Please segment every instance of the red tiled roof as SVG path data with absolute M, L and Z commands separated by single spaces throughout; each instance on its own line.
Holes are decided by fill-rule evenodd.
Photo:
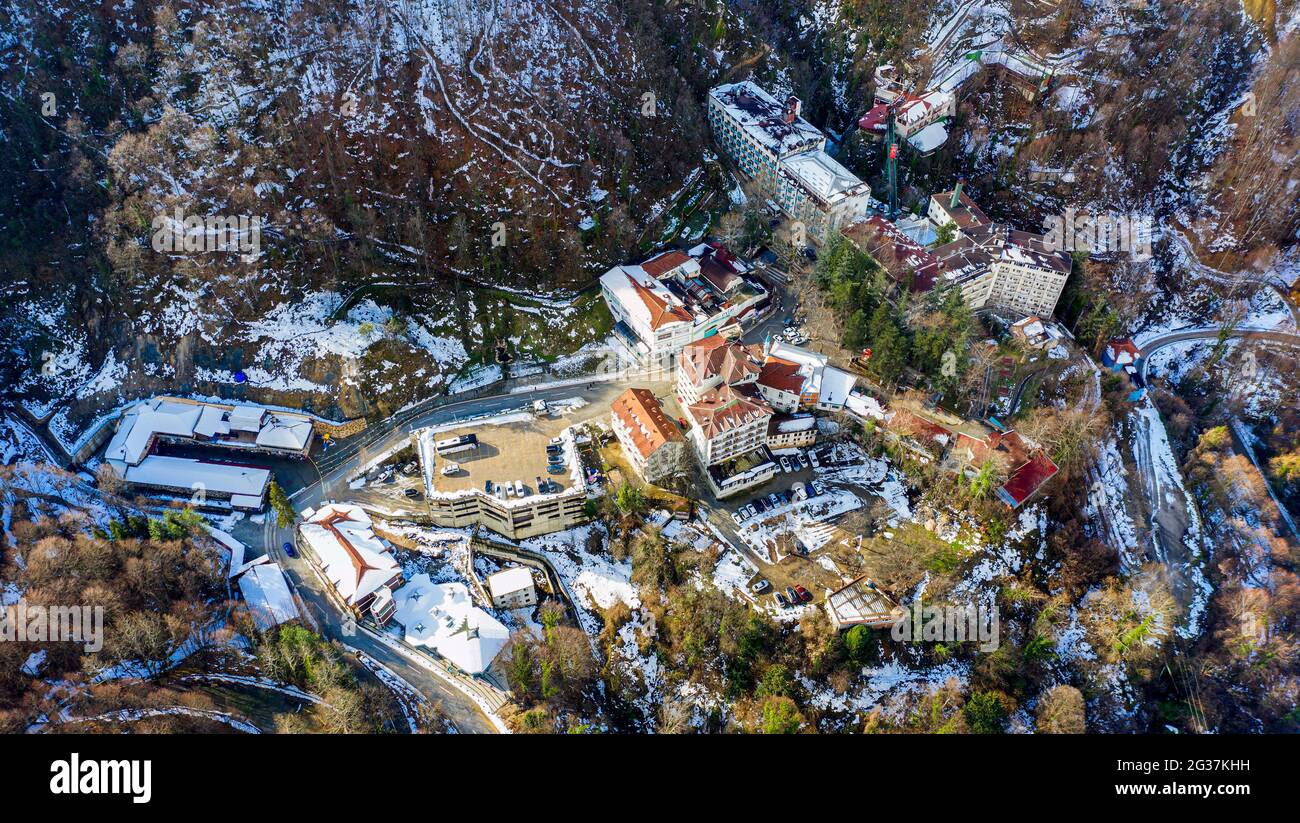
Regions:
M 687 412 L 697 423 L 709 439 L 759 418 L 770 417 L 773 409 L 761 398 L 739 391 L 725 383 L 701 396 L 699 401 L 687 407 Z
M 687 262 L 691 259 L 687 254 L 679 250 L 670 250 L 640 264 L 641 268 L 648 274 L 657 279 L 667 272 Z
M 939 201 L 943 208 L 950 214 L 953 221 L 960 229 L 964 230 L 991 223 L 990 219 L 986 216 L 975 202 L 963 190 L 959 196 L 958 205 L 955 209 L 950 206 L 953 192 L 949 191 L 941 193 L 933 194 L 933 198 Z
M 1129 353 L 1136 358 L 1141 356 L 1141 351 L 1131 338 L 1123 338 L 1110 341 L 1108 347 L 1114 349 L 1116 353 L 1123 352 Z
M 665 325 L 675 322 L 690 322 L 692 318 L 685 310 L 680 307 L 668 304 L 665 300 L 641 283 L 633 276 L 629 274 L 628 278 L 634 289 L 641 298 L 649 311 L 651 329 L 656 330 Z
M 878 262 L 896 282 L 906 283 L 911 276 L 911 292 L 924 292 L 932 289 L 937 259 L 895 225 L 879 216 L 871 216 L 865 220 L 845 228 L 842 232 L 847 239 Z
M 805 381 L 804 377 L 798 373 L 799 365 L 794 363 L 774 357 L 768 357 L 761 370 L 757 382 L 761 385 L 780 391 L 798 395 L 802 393 L 802 389 Z
M 1009 499 L 1013 508 L 1018 507 L 1028 499 L 1059 471 L 1058 467 L 1041 451 L 1014 471 L 1009 479 L 1000 489 L 1004 496 L 1004 503 Z
M 611 404 L 612 413 L 619 418 L 643 458 L 647 457 L 667 442 L 683 440 L 683 436 L 680 430 L 664 413 L 657 399 L 651 391 L 641 388 L 629 388 Z

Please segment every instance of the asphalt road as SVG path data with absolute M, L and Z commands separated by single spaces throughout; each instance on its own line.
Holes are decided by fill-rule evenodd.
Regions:
M 349 498 L 348 481 L 368 462 L 409 438 L 410 432 L 422 427 L 453 422 L 461 419 L 528 409 L 535 399 L 554 401 L 580 396 L 595 408 L 607 407 L 627 386 L 644 382 L 631 377 L 611 381 L 543 388 L 512 394 L 502 394 L 455 402 L 376 425 L 330 449 L 313 463 L 320 472 L 317 481 L 292 493 L 291 500 L 298 511 L 319 506 L 323 501 Z M 286 570 L 324 635 L 358 649 L 385 664 L 441 708 L 458 730 L 465 733 L 494 733 L 496 729 L 475 702 L 429 670 L 412 663 L 388 647 L 361 632 L 344 634 L 345 616 L 322 589 L 318 576 L 303 557 L 287 558 L 281 546 L 293 540 L 293 526 L 280 528 L 273 513 L 268 512 L 261 531 L 263 550 Z
M 1141 348 L 1141 357 L 1140 366 L 1142 377 L 1146 379 L 1150 355 L 1159 350 L 1175 343 L 1190 340 L 1210 340 L 1217 339 L 1221 333 L 1220 329 L 1196 329 L 1172 332 L 1153 339 Z M 1264 340 L 1290 346 L 1300 346 L 1300 334 L 1278 331 L 1242 329 L 1230 331 L 1228 336 Z

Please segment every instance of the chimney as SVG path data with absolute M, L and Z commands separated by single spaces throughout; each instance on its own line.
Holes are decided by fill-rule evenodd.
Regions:
M 784 119 L 787 124 L 793 124 L 800 114 L 801 108 L 801 103 L 799 99 L 791 94 L 787 99 L 785 103 Z
M 960 197 L 964 183 L 964 179 L 958 178 L 949 206 L 949 210 L 953 210 L 957 208 L 960 202 Z

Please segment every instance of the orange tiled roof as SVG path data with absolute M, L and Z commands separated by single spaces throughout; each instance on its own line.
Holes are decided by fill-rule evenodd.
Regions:
M 668 304 L 665 300 L 641 283 L 631 274 L 627 277 L 649 311 L 651 328 L 655 330 L 674 322 L 689 322 L 693 319 L 685 310 L 677 306 Z
M 687 254 L 679 250 L 672 250 L 659 255 L 641 264 L 641 268 L 653 277 L 658 278 L 667 272 L 687 262 L 691 259 Z
M 696 387 L 714 376 L 721 376 L 723 383 L 732 384 L 759 374 L 760 368 L 746 347 L 738 343 L 732 343 L 720 335 L 716 334 L 685 346 L 681 357 L 682 369 Z
M 769 357 L 762 367 L 757 383 L 773 389 L 797 395 L 801 394 L 805 380 L 804 376 L 799 373 L 799 365 L 779 358 Z
M 618 397 L 611 406 L 612 412 L 622 423 L 643 458 L 647 457 L 667 442 L 683 440 L 683 436 L 679 429 L 664 413 L 657 399 L 651 391 L 641 388 L 630 388 Z

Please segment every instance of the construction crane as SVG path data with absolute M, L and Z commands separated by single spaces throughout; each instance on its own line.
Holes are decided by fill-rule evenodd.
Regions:
M 897 109 L 904 98 L 901 95 L 886 105 L 886 133 L 884 142 L 886 183 L 888 190 L 888 210 L 887 217 L 891 222 L 896 220 L 899 214 L 897 184 L 897 163 L 899 148 L 896 131 L 896 113 Z

